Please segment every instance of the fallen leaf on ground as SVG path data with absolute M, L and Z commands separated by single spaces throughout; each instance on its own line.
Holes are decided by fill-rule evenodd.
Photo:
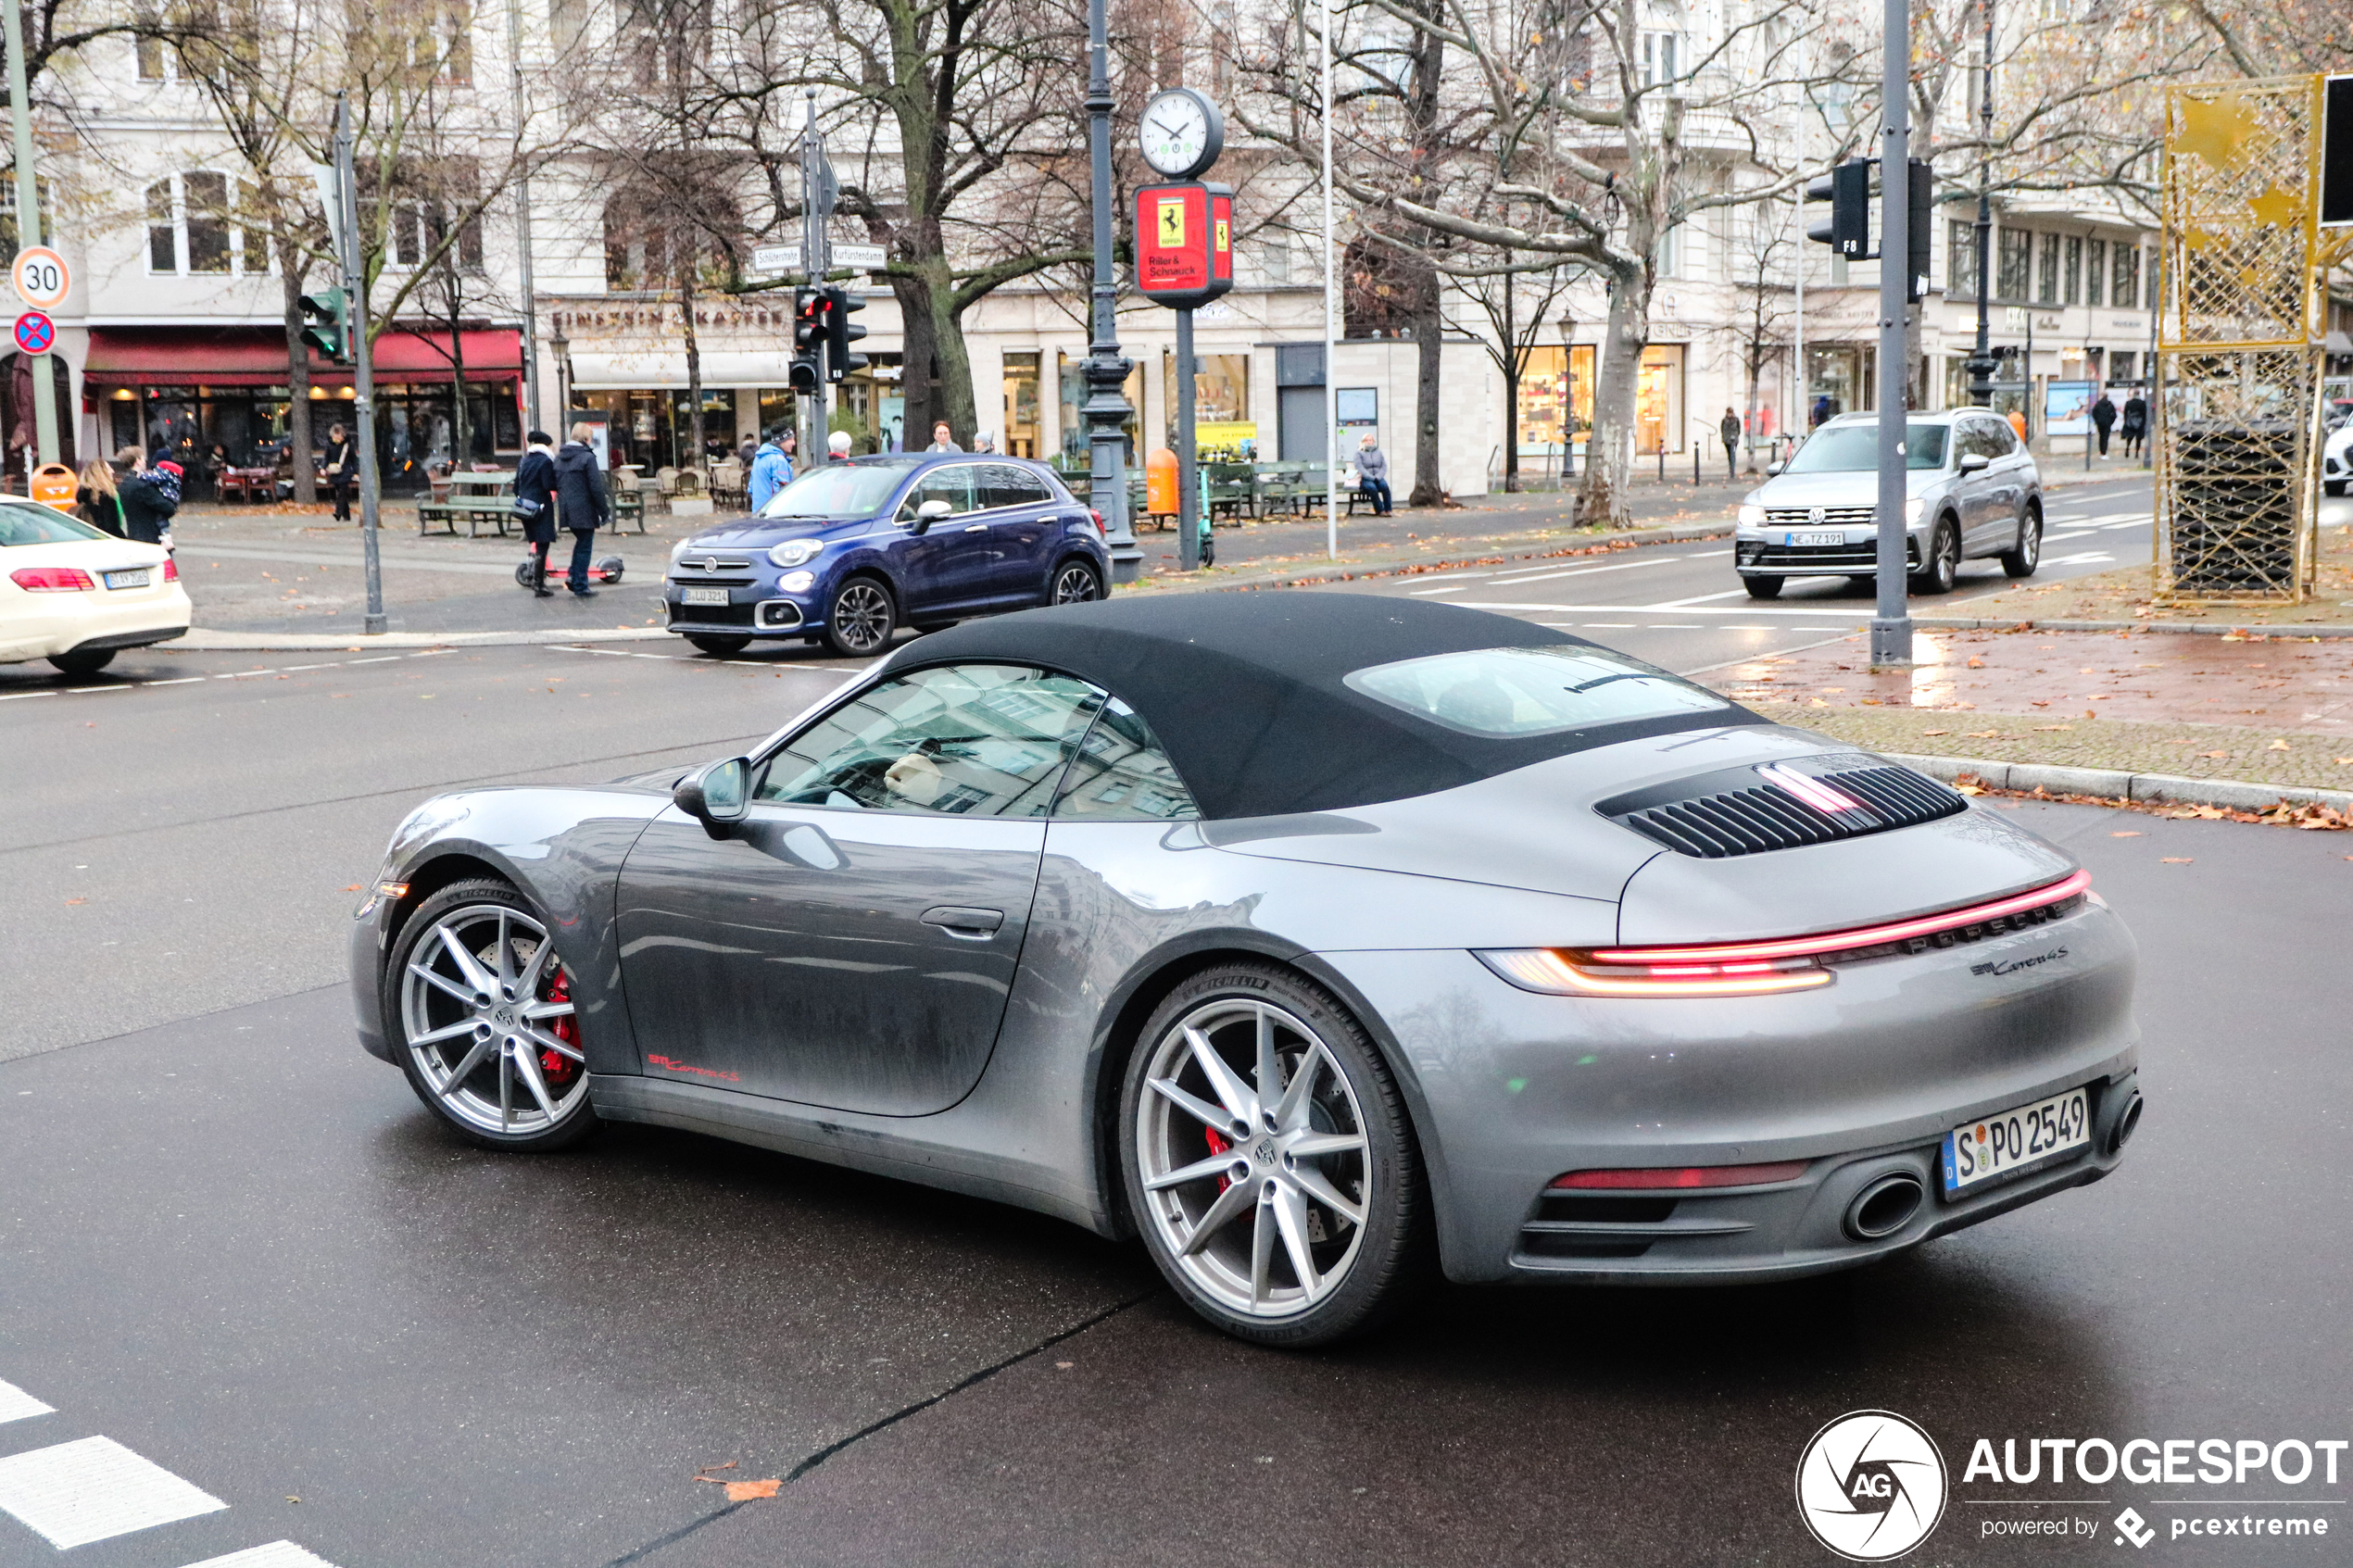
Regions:
M 1992 730 L 1982 732 L 1965 732 L 1966 738 L 2010 738 L 2001 734 L 1998 731 Z
M 86 904 L 87 899 L 83 897 L 73 897 L 64 901 L 69 906 L 73 906 Z
M 2230 754 L 2225 750 L 2209 750 L 2198 754 L 2201 758 L 2213 759 L 2227 759 Z
M 761 1480 L 727 1482 L 725 1486 L 725 1494 L 728 1500 L 734 1502 L 774 1498 L 777 1495 L 782 1484 L 781 1478 L 769 1478 Z
M 2127 837 L 2145 836 L 2144 833 L 2138 830 L 2111 832 L 2110 836 L 2120 838 Z
M 362 884 L 346 884 L 343 890 L 346 892 L 362 891 Z
M 1931 730 L 1922 732 L 1923 737 L 1933 737 L 1949 735 L 1951 731 L 1941 730 Z
M 2070 724 L 2056 724 L 2050 725 L 2033 726 L 2038 733 L 2057 732 L 2070 732 L 2074 727 Z
M 2271 743 L 2267 749 L 2274 751 L 2287 751 L 2291 749 L 2289 743 L 2284 738 L 2279 738 Z
M 2083 713 L 2082 717 L 2085 720 L 2092 720 L 2096 718 L 2095 710 L 2087 709 Z
M 2161 863 L 2171 864 L 2185 864 L 2194 863 L 2194 858 L 2163 858 Z
M 1975 656 L 1970 656 L 1966 662 L 1966 667 L 1972 669 L 1981 669 L 1984 667 L 1984 662 L 1982 658 Z

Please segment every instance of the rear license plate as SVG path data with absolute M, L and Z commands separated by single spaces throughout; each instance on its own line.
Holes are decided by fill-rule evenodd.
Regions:
M 1954 1128 L 1945 1140 L 1942 1159 L 1944 1190 L 1947 1197 L 2030 1171 L 2090 1147 L 2087 1092 L 2080 1087 L 2032 1105 L 2017 1108 Z
M 1787 535 L 1786 544 L 1795 546 L 1842 546 L 1846 542 L 1843 532 L 1832 531 L 1829 532 L 1793 532 Z
M 121 589 L 144 587 L 151 584 L 151 569 L 131 569 L 107 571 L 101 574 L 107 589 Z
M 726 606 L 730 601 L 729 590 L 724 588 L 702 587 L 688 587 L 681 590 L 681 603 L 689 606 Z

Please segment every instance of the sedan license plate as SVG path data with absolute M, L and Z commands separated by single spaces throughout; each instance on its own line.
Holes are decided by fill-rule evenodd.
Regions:
M 1942 1156 L 1944 1191 L 1948 1197 L 2043 1166 L 2090 1147 L 2087 1091 L 2080 1087 L 2032 1105 L 2017 1108 L 1957 1127 L 1947 1135 Z
M 681 603 L 687 606 L 726 606 L 730 600 L 729 589 L 716 587 L 687 587 L 681 590 Z
M 1846 538 L 1842 531 L 1825 532 L 1793 532 L 1787 534 L 1786 544 L 1794 546 L 1843 546 Z
M 144 587 L 151 584 L 151 570 L 143 568 L 106 571 L 101 574 L 107 589 L 121 589 Z

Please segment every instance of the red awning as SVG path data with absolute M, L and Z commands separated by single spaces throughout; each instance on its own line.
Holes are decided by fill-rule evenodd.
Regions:
M 200 328 L 92 328 L 84 381 L 101 387 L 156 385 L 275 386 L 287 384 L 289 366 L 282 330 L 248 327 Z M 448 334 L 387 331 L 375 341 L 373 359 L 376 379 L 382 383 L 447 382 L 454 376 Z M 469 383 L 510 381 L 521 373 L 522 349 L 519 331 L 510 330 L 461 331 L 457 345 Z M 351 384 L 350 370 L 323 362 L 313 350 L 309 358 L 310 380 L 316 386 L 339 387 Z

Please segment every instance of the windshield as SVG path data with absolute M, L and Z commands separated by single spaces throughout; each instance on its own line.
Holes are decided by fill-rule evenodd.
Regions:
M 46 506 L 20 505 L 0 506 L 0 546 L 17 546 L 95 540 L 112 537 L 101 531 L 63 515 Z
M 1728 709 L 1731 705 L 1715 694 L 1609 649 L 1571 645 L 1461 652 L 1369 667 L 1345 676 L 1347 685 L 1382 702 L 1464 733 L 1499 740 L 1524 737 L 1595 725 Z
M 881 509 L 904 478 L 911 464 L 905 461 L 887 463 L 840 463 L 828 465 L 798 479 L 779 492 L 761 511 L 763 518 L 841 518 L 868 516 Z
M 1825 426 L 1808 439 L 1785 466 L 1784 474 L 1876 471 L 1879 426 L 1874 422 Z M 1910 470 L 1932 470 L 1944 468 L 1950 427 L 1944 424 L 1912 421 L 1906 426 L 1906 467 Z

